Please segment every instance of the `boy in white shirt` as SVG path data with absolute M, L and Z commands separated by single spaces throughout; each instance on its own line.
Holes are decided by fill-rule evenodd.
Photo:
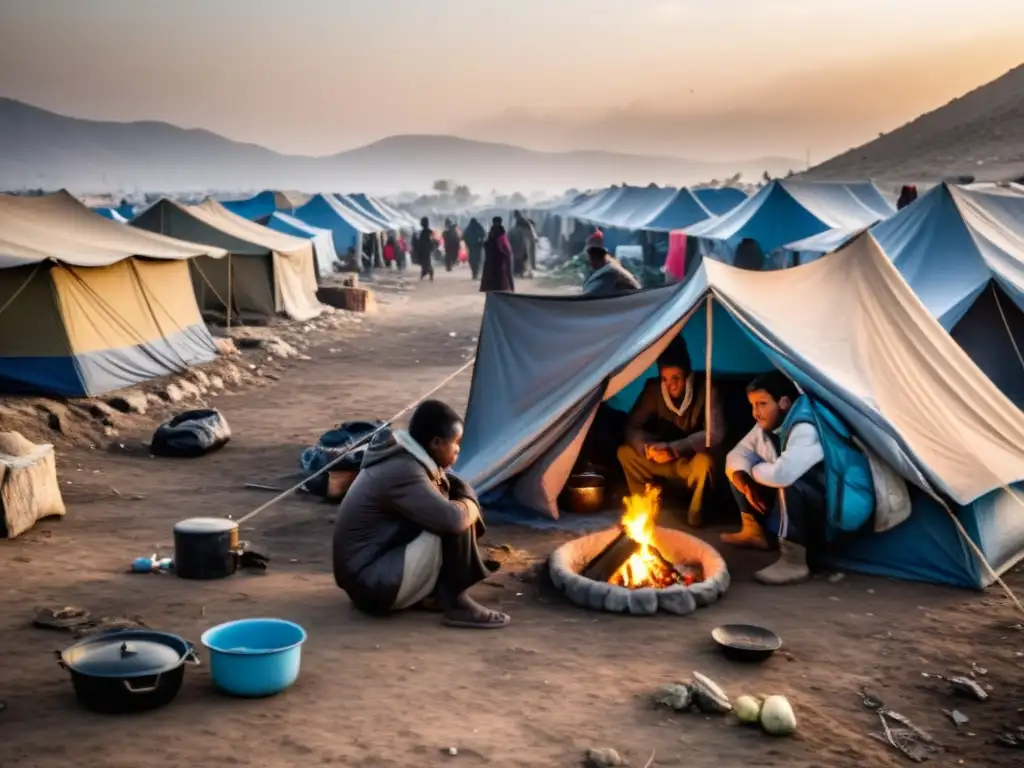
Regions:
M 741 511 L 742 527 L 738 533 L 723 534 L 722 541 L 737 546 L 758 549 L 769 549 L 769 534 L 778 538 L 780 557 L 776 563 L 756 573 L 754 578 L 764 584 L 781 585 L 796 583 L 809 577 L 808 554 L 818 555 L 824 538 L 825 514 L 824 454 L 809 401 L 797 391 L 792 382 L 778 371 L 756 377 L 746 388 L 756 425 L 729 453 L 726 460 L 726 473 Z

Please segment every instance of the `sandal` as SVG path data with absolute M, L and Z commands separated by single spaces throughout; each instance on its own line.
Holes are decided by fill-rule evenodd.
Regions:
M 479 618 L 458 618 L 451 616 L 446 616 L 441 620 L 444 626 L 456 628 L 479 629 L 499 629 L 508 626 L 511 620 L 509 615 L 496 611 L 486 610 L 480 614 L 476 614 Z M 473 615 L 467 611 L 462 615 Z

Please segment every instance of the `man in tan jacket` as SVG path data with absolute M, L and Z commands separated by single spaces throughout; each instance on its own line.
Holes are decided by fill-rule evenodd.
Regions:
M 484 532 L 479 503 L 473 491 L 454 475 L 444 471 L 456 462 L 463 431 L 463 420 L 445 403 L 427 400 L 418 406 L 411 419 L 408 432 L 383 430 L 370 442 L 358 475 L 340 505 L 333 538 L 333 564 L 336 583 L 346 592 L 356 607 L 370 614 L 384 614 L 422 604 L 433 597 L 444 616 L 445 625 L 470 628 L 500 628 L 509 624 L 509 615 L 485 608 L 470 597 L 467 590 L 491 574 L 477 547 L 477 537 Z

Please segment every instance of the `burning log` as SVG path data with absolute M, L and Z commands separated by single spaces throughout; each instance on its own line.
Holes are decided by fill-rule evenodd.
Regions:
M 610 582 L 613 577 L 629 559 L 638 553 L 642 545 L 631 538 L 623 528 L 616 538 L 588 563 L 581 575 L 590 579 L 601 582 Z

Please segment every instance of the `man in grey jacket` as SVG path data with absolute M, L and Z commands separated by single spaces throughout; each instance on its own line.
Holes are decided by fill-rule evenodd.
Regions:
M 723 542 L 737 546 L 758 549 L 768 549 L 770 545 L 766 531 L 778 539 L 780 556 L 776 563 L 756 573 L 755 579 L 765 584 L 782 585 L 799 582 L 809 577 L 808 554 L 818 555 L 824 536 L 825 508 L 824 453 L 814 420 L 800 416 L 809 405 L 790 380 L 777 371 L 756 377 L 746 388 L 756 425 L 730 452 L 726 460 L 726 472 L 741 510 L 742 526 L 740 532 L 722 535 Z
M 617 260 L 604 248 L 603 234 L 599 231 L 592 234 L 587 241 L 586 254 L 593 271 L 583 284 L 582 291 L 584 295 L 592 297 L 606 297 L 620 295 L 640 290 L 641 286 L 638 280 Z
M 491 574 L 477 547 L 477 537 L 484 532 L 480 505 L 473 491 L 456 476 L 444 471 L 456 462 L 463 430 L 462 420 L 450 407 L 438 401 L 424 401 L 413 414 L 408 432 L 384 430 L 374 437 L 364 457 L 359 474 L 342 500 L 336 520 L 333 543 L 333 564 L 335 580 L 360 610 L 377 615 L 436 602 L 448 626 L 491 629 L 505 627 L 510 616 L 484 607 L 469 597 L 468 590 Z

